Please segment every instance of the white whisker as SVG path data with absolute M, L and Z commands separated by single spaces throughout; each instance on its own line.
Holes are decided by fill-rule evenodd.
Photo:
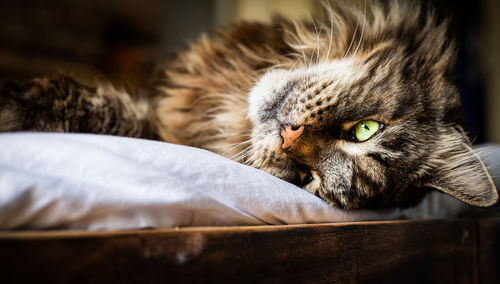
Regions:
M 307 62 L 306 57 L 304 50 L 305 45 L 298 45 L 301 41 L 297 35 L 288 30 L 284 29 L 279 29 L 282 31 L 283 31 L 291 36 L 296 42 L 297 43 L 291 44 L 292 47 L 293 45 L 295 49 L 300 49 L 302 55 L 302 59 L 301 60 L 299 55 L 298 57 L 302 63 L 306 66 L 307 66 Z M 298 30 L 297 23 L 293 22 L 296 31 Z
M 246 158 L 252 154 L 253 153 L 250 148 L 247 152 L 242 155 L 236 158 L 235 161 L 240 161 L 245 164 L 246 164 Z
M 313 20 L 311 16 L 311 21 L 313 25 L 316 35 L 316 44 L 314 45 L 317 45 L 319 39 L 318 30 L 315 22 L 314 19 Z M 309 65 L 313 64 L 312 63 L 312 59 L 313 60 L 316 49 L 314 46 L 312 49 L 312 53 L 309 60 Z
M 330 5 L 330 2 L 326 2 L 328 3 L 328 7 L 325 8 L 328 10 L 330 23 L 330 32 L 329 45 L 327 53 L 325 60 L 326 61 L 328 60 L 330 53 L 332 45 L 333 37 L 333 18 L 332 9 Z
M 349 53 L 355 38 L 356 34 L 357 34 L 357 30 L 359 25 L 359 21 L 357 21 L 356 24 L 355 29 L 354 31 L 349 45 L 348 48 L 343 57 L 344 60 L 348 54 Z
M 208 148 L 213 149 L 224 149 L 228 147 L 232 147 L 230 149 L 236 148 L 237 147 L 241 145 L 247 144 L 251 142 L 252 141 L 249 140 L 245 141 L 236 143 L 226 144 L 213 146 L 209 146 Z
M 317 53 L 316 60 L 316 65 L 320 64 L 319 63 L 320 51 L 320 45 L 319 40 L 320 42 L 320 36 L 323 30 L 323 25 L 321 25 L 319 32 L 317 35 L 316 40 Z
M 298 58 L 295 62 L 290 68 L 290 70 L 294 70 L 294 69 L 296 65 L 299 61 L 302 61 L 301 58 Z
M 350 60 L 356 55 L 361 44 L 363 39 L 366 23 L 366 17 L 367 19 L 366 12 L 366 0 L 364 2 L 364 10 L 363 21 L 363 25 L 359 41 L 357 46 L 353 54 L 350 59 Z
M 230 157 L 229 159 L 233 160 L 237 160 L 235 158 L 239 157 L 240 155 L 244 155 L 247 151 L 251 151 L 251 150 L 253 147 L 253 145 L 251 145 L 249 146 L 237 153 Z

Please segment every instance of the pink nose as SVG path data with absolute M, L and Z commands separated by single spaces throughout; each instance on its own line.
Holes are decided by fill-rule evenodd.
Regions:
M 290 147 L 295 140 L 300 137 L 304 130 L 304 126 L 300 126 L 300 127 L 296 129 L 292 128 L 293 127 L 289 125 L 282 129 L 281 133 L 280 133 L 284 140 L 282 145 L 282 149 L 286 149 L 286 148 Z

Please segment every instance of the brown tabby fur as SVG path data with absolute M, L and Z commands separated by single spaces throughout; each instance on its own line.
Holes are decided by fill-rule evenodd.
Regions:
M 305 23 L 294 23 L 278 18 L 272 24 L 240 23 L 218 30 L 212 38 L 205 36 L 159 68 L 153 96 L 134 98 L 125 92 L 103 84 L 92 87 L 85 86 L 68 77 L 53 79 L 37 79 L 21 85 L 7 84 L 0 93 L 0 131 L 18 131 L 22 130 L 101 133 L 155 139 L 208 149 L 237 161 L 251 165 L 298 185 L 336 206 L 349 209 L 403 207 L 417 204 L 430 189 L 438 189 L 472 205 L 489 207 L 499 199 L 495 187 L 483 164 L 472 150 L 460 124 L 460 100 L 451 77 L 455 54 L 453 41 L 446 38 L 447 23 L 437 21 L 432 11 L 424 12 L 417 5 L 393 1 L 386 4 L 371 2 L 359 9 L 343 5 L 328 6 L 323 19 Z M 383 123 L 384 127 L 366 142 L 356 142 L 352 136 L 352 127 L 358 122 L 369 119 Z M 283 150 L 280 130 L 286 125 L 305 126 L 304 133 L 287 149 Z

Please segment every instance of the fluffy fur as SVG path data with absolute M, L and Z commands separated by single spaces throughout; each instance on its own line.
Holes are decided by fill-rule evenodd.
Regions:
M 218 30 L 212 38 L 204 36 L 157 70 L 154 96 L 138 100 L 112 88 L 88 88 L 68 78 L 36 80 L 21 86 L 12 85 L 3 89 L 0 100 L 2 130 L 81 131 L 151 138 L 208 149 L 232 159 L 256 167 L 302 187 L 333 205 L 347 209 L 401 207 L 415 205 L 432 189 L 440 190 L 472 205 L 487 206 L 494 204 L 498 198 L 496 189 L 485 167 L 472 150 L 460 124 L 460 100 L 452 79 L 455 50 L 453 42 L 446 37 L 447 22 L 438 22 L 431 11 L 424 11 L 414 4 L 392 1 L 386 4 L 370 2 L 359 9 L 344 5 L 326 6 L 324 18 L 307 23 L 294 23 L 278 18 L 272 24 L 240 23 Z M 367 141 L 357 142 L 352 136 L 352 128 L 362 120 L 376 120 L 385 126 Z M 304 132 L 288 149 L 282 149 L 281 129 L 287 125 L 304 127 Z

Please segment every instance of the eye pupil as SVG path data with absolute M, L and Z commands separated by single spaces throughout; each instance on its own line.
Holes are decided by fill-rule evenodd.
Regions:
M 308 173 L 305 177 L 302 182 L 302 186 L 304 186 L 308 184 L 313 181 L 313 177 L 311 173 Z

